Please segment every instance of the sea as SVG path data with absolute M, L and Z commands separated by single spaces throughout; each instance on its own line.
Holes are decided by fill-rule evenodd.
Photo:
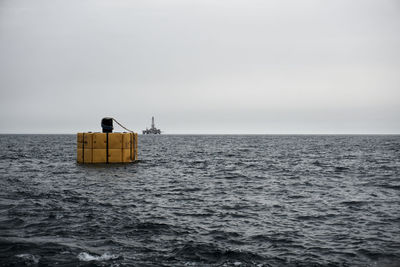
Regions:
M 351 266 L 400 267 L 400 135 L 395 135 L 175 135 L 139 136 L 139 162 L 127 164 L 80 165 L 76 163 L 76 135 L 0 135 L 0 266 L 271 266 Z

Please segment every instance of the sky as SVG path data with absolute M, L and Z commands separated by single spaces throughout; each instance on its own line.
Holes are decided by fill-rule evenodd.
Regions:
M 93 131 L 101 131 L 100 122 L 102 117 L 114 117 L 128 128 L 138 132 L 150 126 L 151 116 L 155 116 L 156 126 L 168 134 L 400 134 L 400 0 L 337 0 L 333 1 L 307 0 L 54 0 L 0 0 L 0 133 L 71 133 Z

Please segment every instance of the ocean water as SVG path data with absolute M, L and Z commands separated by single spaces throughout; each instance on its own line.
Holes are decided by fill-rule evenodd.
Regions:
M 76 163 L 76 135 L 0 135 L 0 266 L 400 266 L 400 136 L 211 136 L 178 136 L 168 135 L 139 137 L 139 162 L 133 164 L 99 165 L 80 165 Z

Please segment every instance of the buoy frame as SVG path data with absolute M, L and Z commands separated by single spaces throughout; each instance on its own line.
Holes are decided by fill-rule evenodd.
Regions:
M 89 132 L 87 133 L 77 133 L 77 162 L 82 164 L 101 163 L 128 163 L 137 161 L 138 157 L 138 133 L 93 133 Z

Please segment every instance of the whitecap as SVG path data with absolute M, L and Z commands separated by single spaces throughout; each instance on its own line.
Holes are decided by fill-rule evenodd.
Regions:
M 31 263 L 32 264 L 38 264 L 39 262 L 40 257 L 38 256 L 37 256 L 30 254 L 19 254 L 15 256 L 23 259 L 27 262 Z
M 78 259 L 82 261 L 105 261 L 113 259 L 117 259 L 119 257 L 118 255 L 114 255 L 108 252 L 105 253 L 100 256 L 94 255 L 92 255 L 86 252 L 82 252 L 77 255 Z

